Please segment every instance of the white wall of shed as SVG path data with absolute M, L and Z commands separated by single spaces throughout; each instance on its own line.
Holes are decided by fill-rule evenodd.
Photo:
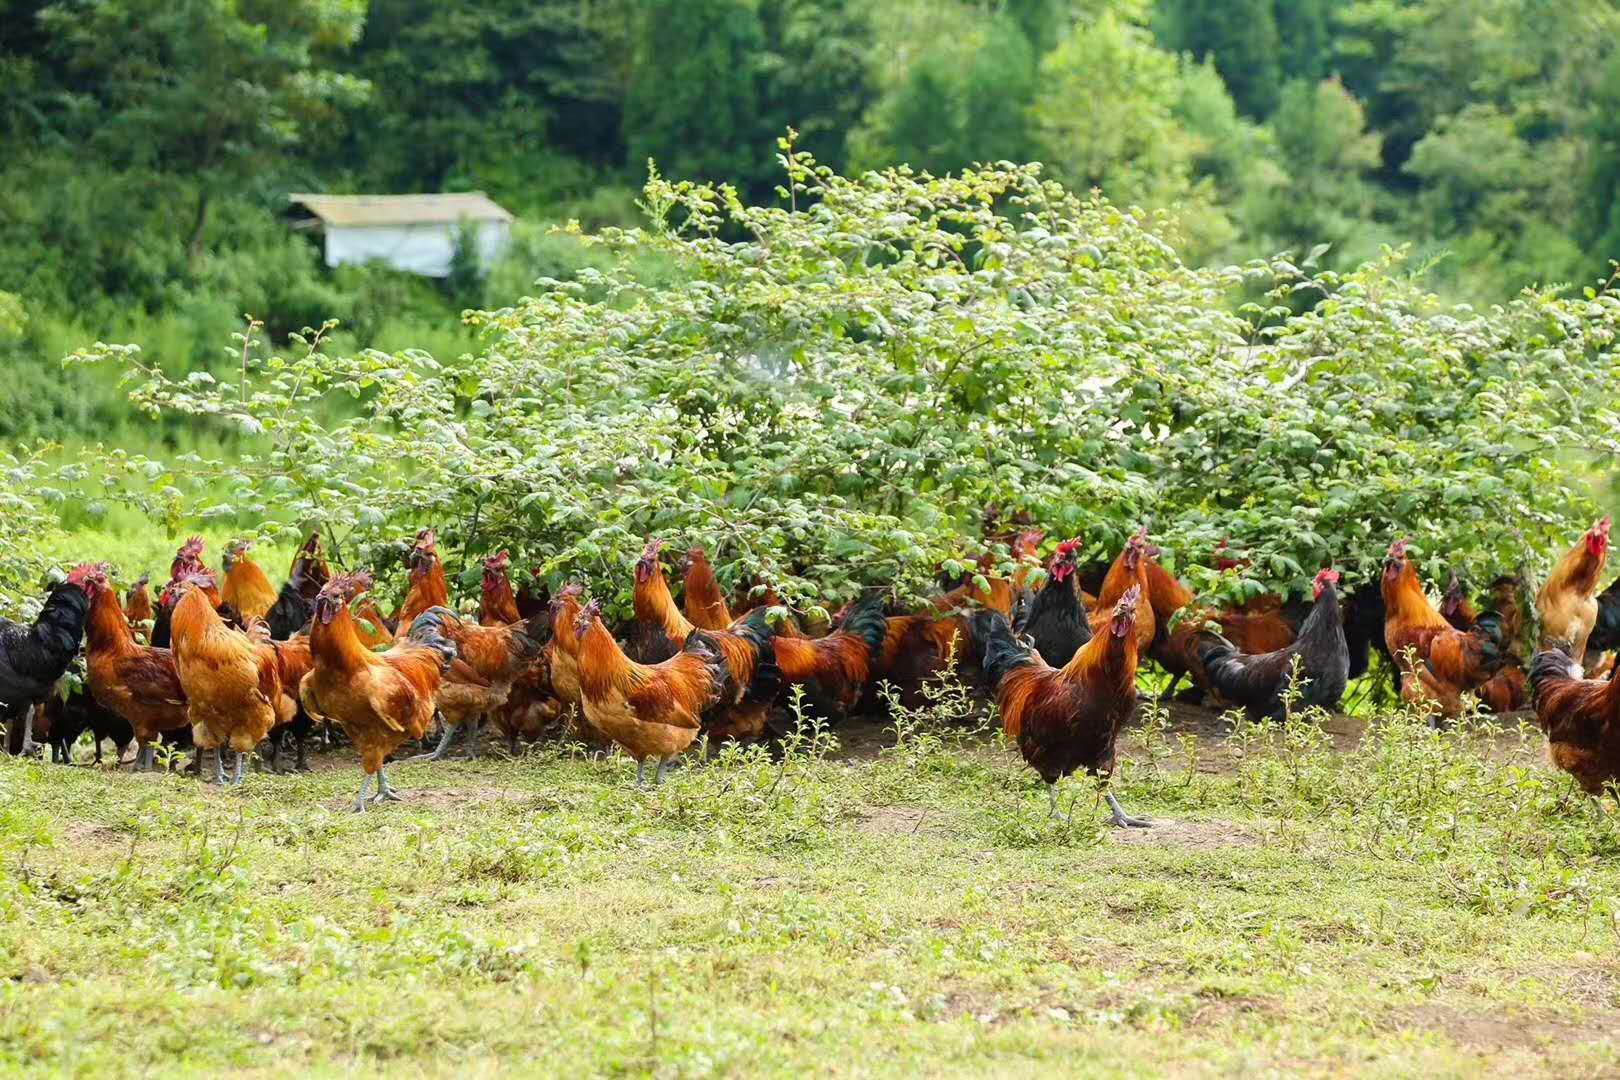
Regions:
M 328 267 L 381 261 L 397 269 L 440 279 L 449 276 L 458 226 L 446 224 L 425 224 L 380 227 L 327 227 L 325 231 L 325 260 Z M 503 255 L 510 241 L 510 225 L 504 222 L 485 222 L 476 224 L 476 244 L 481 265 L 487 270 Z

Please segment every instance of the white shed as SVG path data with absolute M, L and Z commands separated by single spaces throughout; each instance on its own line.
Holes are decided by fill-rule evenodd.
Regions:
M 447 194 L 397 195 L 334 195 L 295 193 L 289 195 L 291 227 L 322 236 L 325 262 L 328 267 L 380 261 L 398 269 L 440 279 L 449 275 L 458 235 L 464 232 L 474 237 L 480 265 L 487 270 L 509 245 L 513 215 L 480 192 Z

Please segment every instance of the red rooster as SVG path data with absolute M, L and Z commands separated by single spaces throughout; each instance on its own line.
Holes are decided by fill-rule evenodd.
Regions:
M 1056 783 L 1082 767 L 1105 783 L 1115 765 L 1115 745 L 1118 732 L 1135 710 L 1138 651 L 1137 611 L 1144 594 L 1139 586 L 1132 586 L 1118 599 L 1098 633 L 1062 668 L 1052 668 L 1028 645 L 1019 641 L 999 612 L 980 612 L 973 617 L 973 636 L 983 643 L 985 675 L 995 692 L 1005 734 L 1017 743 L 1024 759 L 1047 783 L 1052 813 L 1057 813 Z M 1148 821 L 1127 816 L 1113 794 L 1105 791 L 1113 826 L 1149 827 Z
M 1560 648 L 1538 652 L 1531 661 L 1530 676 L 1538 723 L 1547 734 L 1549 758 L 1555 766 L 1572 775 L 1587 794 L 1601 795 L 1607 787 L 1620 801 L 1620 746 L 1620 679 L 1586 680 L 1580 665 Z

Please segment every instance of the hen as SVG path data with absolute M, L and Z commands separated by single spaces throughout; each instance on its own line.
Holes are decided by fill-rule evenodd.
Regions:
M 19 718 L 23 719 L 22 753 L 33 753 L 32 728 L 35 707 L 43 702 L 74 660 L 85 631 L 90 604 L 91 579 L 101 568 L 86 562 L 70 572 L 65 580 L 51 588 L 40 612 L 31 624 L 21 624 L 0 617 L 0 717 L 9 727 Z
M 983 669 L 994 692 L 1006 736 L 1017 744 L 1024 759 L 1048 786 L 1051 813 L 1057 813 L 1056 783 L 1082 767 L 1105 784 L 1114 767 L 1117 733 L 1135 710 L 1139 634 L 1135 618 L 1143 596 L 1140 586 L 1132 586 L 1116 601 L 1105 622 L 1064 667 L 1055 669 L 1044 662 L 1033 648 L 1017 639 L 1000 613 L 982 612 L 972 617 L 974 636 L 983 643 Z M 1115 796 L 1104 788 L 1114 826 L 1148 827 L 1149 822 L 1127 816 Z
M 1462 711 L 1462 693 L 1477 691 L 1502 667 L 1503 659 L 1499 619 L 1489 613 L 1480 617 L 1473 630 L 1458 631 L 1432 606 L 1418 579 L 1403 538 L 1391 545 L 1380 582 L 1385 611 L 1385 640 L 1401 676 L 1401 695 L 1409 702 L 1435 701 L 1445 716 L 1454 718 Z
M 442 564 L 436 549 L 436 534 L 430 527 L 419 531 L 407 558 L 410 569 L 408 591 L 388 629 L 392 631 L 398 628 L 411 626 L 417 617 L 431 608 L 449 606 L 448 586 Z
M 95 701 L 130 724 L 138 747 L 134 767 L 137 772 L 150 770 L 155 763 L 156 744 L 161 734 L 190 728 L 186 697 L 180 681 L 172 650 L 140 644 L 119 610 L 115 595 L 103 571 L 98 570 L 94 578 L 86 648 L 86 684 Z
M 1224 700 L 1243 706 L 1251 717 L 1281 719 L 1285 713 L 1285 695 L 1296 673 L 1304 682 L 1298 693 L 1298 704 L 1332 710 L 1337 706 L 1348 681 L 1349 654 L 1335 586 L 1340 576 L 1329 568 L 1318 573 L 1313 584 L 1314 604 L 1296 639 L 1286 647 L 1261 654 L 1245 654 L 1221 635 L 1202 631 L 1195 646 L 1198 660 L 1212 689 Z
M 376 776 L 375 802 L 400 798 L 385 779 L 384 762 L 403 743 L 424 738 L 435 715 L 435 702 L 444 671 L 456 655 L 455 646 L 440 634 L 435 619 L 416 623 L 386 653 L 373 653 L 362 645 L 347 604 L 370 588 L 370 577 L 363 573 L 332 579 L 317 597 L 310 639 L 313 667 L 301 684 L 300 698 L 309 714 L 328 718 L 340 725 L 359 754 L 364 777 L 353 810 L 364 812 L 370 777 Z
M 1554 765 L 1572 775 L 1587 794 L 1600 795 L 1607 789 L 1620 800 L 1620 740 L 1620 680 L 1585 680 L 1581 666 L 1560 648 L 1538 652 L 1532 659 L 1529 675 L 1538 723 L 1547 734 L 1549 758 Z
M 149 574 L 142 574 L 129 589 L 124 599 L 123 609 L 129 622 L 139 637 L 145 638 L 149 632 L 155 615 L 149 589 Z
M 481 584 L 481 598 L 478 621 L 483 626 L 510 626 L 523 620 L 509 579 L 510 555 L 504 550 L 484 560 Z
M 690 746 L 700 732 L 703 715 L 726 696 L 728 676 L 720 651 L 704 631 L 689 635 L 681 652 L 657 665 L 643 665 L 630 660 L 600 620 L 600 602 L 594 601 L 582 608 L 575 621 L 582 707 L 590 724 L 608 736 L 637 762 L 637 786 L 644 784 L 646 760 L 657 760 L 653 784 L 660 784 L 666 764 Z
M 1536 597 L 1535 608 L 1541 624 L 1541 648 L 1545 650 L 1559 643 L 1568 644 L 1572 658 L 1578 663 L 1584 663 L 1588 638 L 1592 632 L 1599 613 L 1599 606 L 1596 598 L 1608 553 L 1611 519 L 1606 516 L 1594 524 L 1581 539 L 1556 565 Z

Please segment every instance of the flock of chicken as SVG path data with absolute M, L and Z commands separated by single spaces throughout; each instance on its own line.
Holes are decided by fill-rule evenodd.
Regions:
M 315 535 L 296 553 L 286 582 L 277 590 L 240 541 L 228 547 L 222 577 L 206 566 L 200 538 L 180 546 L 155 608 L 143 577 L 121 601 L 105 564 L 81 564 L 53 589 L 33 625 L 0 622 L 0 708 L 23 751 L 43 732 L 61 759 L 84 728 L 124 748 L 136 742 L 135 770 L 152 769 L 160 744 L 191 740 L 201 775 L 240 784 L 248 755 L 260 747 L 275 770 L 289 736 L 303 768 L 306 738 L 320 726 L 340 729 L 357 751 L 364 775 L 353 809 L 397 798 L 384 769 L 391 755 L 441 729 L 429 759 L 443 758 L 459 734 L 476 757 L 481 725 L 493 724 L 510 743 L 565 731 L 597 746 L 618 745 L 637 762 L 638 785 L 652 761 L 655 778 L 697 738 L 759 740 L 784 721 L 783 705 L 798 687 L 806 707 L 831 721 L 882 706 L 881 686 L 909 705 L 924 699 L 926 686 L 951 671 L 995 700 L 1005 733 L 1048 786 L 1081 769 L 1107 782 L 1118 732 L 1136 709 L 1138 664 L 1148 658 L 1191 686 L 1186 694 L 1278 719 L 1295 706 L 1333 707 L 1376 650 L 1390 660 L 1405 699 L 1455 717 L 1472 697 L 1498 712 L 1523 707 L 1528 683 L 1555 762 L 1595 795 L 1620 778 L 1620 680 L 1584 679 L 1585 656 L 1620 647 L 1620 581 L 1598 594 L 1610 538 L 1605 517 L 1562 558 L 1534 600 L 1541 648 L 1525 664 L 1520 644 L 1530 621 L 1514 578 L 1492 584 L 1492 611 L 1477 612 L 1454 578 L 1438 608 L 1424 591 L 1404 540 L 1390 546 L 1381 579 L 1340 599 L 1336 571 L 1317 573 L 1308 606 L 1265 596 L 1234 609 L 1205 608 L 1161 564 L 1144 528 L 1108 566 L 1081 566 L 1079 541 L 1060 542 L 1042 564 L 1038 530 L 1006 538 L 1017 570 L 1007 578 L 979 574 L 951 582 L 921 611 L 894 612 L 881 593 L 851 603 L 823 626 L 802 623 L 762 584 L 729 601 L 701 547 L 685 556 L 683 604 L 673 600 L 656 539 L 647 544 L 634 568 L 633 621 L 616 636 L 577 584 L 552 597 L 526 582 L 514 592 L 506 552 L 485 559 L 477 619 L 453 611 L 434 531 L 422 530 L 409 549 L 409 591 L 392 618 L 377 610 L 367 572 L 332 576 Z M 56 693 L 82 646 L 84 695 Z M 1105 789 L 1113 825 L 1147 826 L 1126 813 Z M 1242 565 L 1222 549 L 1217 566 Z

